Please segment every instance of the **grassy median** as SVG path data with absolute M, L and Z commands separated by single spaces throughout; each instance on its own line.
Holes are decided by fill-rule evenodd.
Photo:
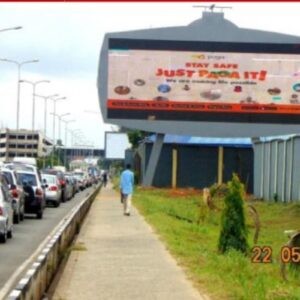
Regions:
M 231 251 L 224 255 L 218 253 L 217 248 L 220 229 L 220 221 L 223 202 L 221 198 L 214 201 L 218 209 L 212 211 L 208 210 L 201 199 L 200 191 L 192 189 L 173 190 L 169 189 L 149 189 L 137 188 L 133 198 L 134 203 L 140 212 L 156 231 L 180 264 L 187 272 L 188 276 L 199 290 L 204 292 L 213 299 L 286 299 L 300 299 L 300 277 L 293 276 L 288 272 L 288 282 L 283 281 L 280 272 L 280 256 L 281 248 L 289 239 L 284 235 L 284 230 L 299 229 L 300 211 L 300 204 L 289 204 L 258 202 L 251 202 L 259 213 L 261 224 L 261 229 L 257 244 L 253 245 L 254 223 L 247 212 L 247 223 L 249 230 L 248 240 L 250 245 L 249 254 L 246 256 L 235 251 Z M 252 263 L 254 253 L 250 250 L 254 246 L 269 246 L 272 252 L 272 263 Z

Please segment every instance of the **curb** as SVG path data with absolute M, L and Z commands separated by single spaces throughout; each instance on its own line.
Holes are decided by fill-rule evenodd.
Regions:
M 60 263 L 73 239 L 75 235 L 79 233 L 81 225 L 93 201 L 101 188 L 99 184 L 94 191 L 84 199 L 75 207 L 71 211 L 69 215 L 64 220 L 60 225 L 50 236 L 47 243 L 37 256 L 34 261 L 27 270 L 24 276 L 19 281 L 8 293 L 3 299 L 12 300 L 41 300 L 55 275 Z

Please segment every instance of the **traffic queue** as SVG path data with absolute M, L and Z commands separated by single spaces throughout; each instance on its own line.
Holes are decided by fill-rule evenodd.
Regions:
M 59 167 L 47 168 L 39 170 L 34 162 L 32 163 L 16 160 L 16 161 L 5 163 L 1 163 L 0 168 L 0 243 L 6 243 L 6 240 L 13 237 L 13 232 L 14 224 L 18 224 L 23 221 L 27 214 L 29 216 L 35 215 L 37 219 L 43 219 L 44 211 L 47 206 L 59 207 L 61 203 L 71 200 L 75 194 L 99 182 L 101 177 L 95 174 L 92 175 L 87 172 L 80 169 L 76 169 L 71 172 L 66 172 L 63 168 Z

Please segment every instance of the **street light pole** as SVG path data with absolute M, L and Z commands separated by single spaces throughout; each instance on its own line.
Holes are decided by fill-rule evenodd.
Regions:
M 51 99 L 53 102 L 53 147 L 51 160 L 52 162 L 52 167 L 54 164 L 55 147 L 56 143 L 55 138 L 56 138 L 55 133 L 55 123 L 56 107 L 56 102 L 61 100 L 68 99 L 65 97 L 61 97 L 57 98 Z
M 77 121 L 75 120 L 62 120 L 65 124 L 65 144 L 67 147 L 67 138 L 68 128 L 68 124 Z
M 56 138 L 55 133 L 55 124 L 56 108 L 56 102 L 60 100 L 64 100 L 68 98 L 66 97 L 58 97 L 60 98 L 55 98 L 51 99 L 53 102 L 53 114 L 52 112 L 53 116 L 53 138 L 54 144 L 56 144 L 55 139 Z
M 59 128 L 58 134 L 58 138 L 60 141 L 61 143 L 61 123 L 62 117 L 69 115 L 70 115 L 70 113 L 66 113 L 59 115 L 55 113 L 50 113 L 53 115 L 54 121 L 54 125 L 55 123 L 55 117 L 57 116 L 59 121 L 58 126 L 59 124 L 58 130 Z M 53 151 L 53 155 L 52 158 L 54 162 L 54 149 Z M 54 133 L 55 131 L 55 124 L 54 126 Z M 60 155 L 60 150 L 59 152 L 59 157 Z M 58 149 L 60 149 L 59 147 Z
M 36 85 L 40 84 L 41 83 L 50 83 L 50 81 L 48 80 L 42 80 L 34 82 L 26 80 L 20 80 L 20 83 L 27 83 L 32 85 L 33 89 L 32 110 L 32 131 L 34 131 L 35 127 L 35 103 L 36 89 Z
M 65 120 L 61 119 L 61 122 L 62 120 L 65 124 L 65 144 L 64 159 L 64 164 L 66 168 L 67 166 L 67 138 L 68 128 L 68 124 L 77 121 L 75 120 Z
M 65 121 L 61 119 L 64 117 L 70 115 L 70 113 L 63 113 L 65 114 L 62 114 L 58 115 L 60 114 L 55 114 L 55 116 L 57 116 L 59 121 L 58 126 L 59 124 L 58 130 L 59 128 L 58 132 L 58 136 L 60 141 L 61 139 L 61 121 Z
M 52 99 L 54 97 L 58 96 L 58 94 L 56 94 L 45 96 L 35 94 L 35 96 L 39 97 L 44 99 L 44 134 L 46 138 L 47 130 L 47 101 L 48 99 Z
M 81 130 L 82 129 L 74 129 L 72 132 L 72 146 L 75 146 L 76 145 L 74 141 L 74 137 L 75 138 L 77 139 L 78 137 L 77 135 L 82 133 Z M 73 152 L 74 154 L 73 160 L 75 156 L 78 155 L 79 157 L 79 151 L 80 150 L 76 151 L 76 148 Z
M 17 117 L 16 124 L 16 128 L 18 131 L 19 127 L 19 119 L 20 101 L 20 81 L 21 67 L 26 64 L 39 62 L 39 60 L 32 60 L 20 62 L 8 59 L 4 59 L 0 58 L 0 61 L 5 62 L 12 63 L 16 65 L 17 65 L 18 74 L 17 91 L 17 114 L 16 119 Z

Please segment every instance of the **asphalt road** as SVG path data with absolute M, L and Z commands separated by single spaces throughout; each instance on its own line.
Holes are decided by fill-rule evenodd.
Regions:
M 13 238 L 8 240 L 6 244 L 0 244 L 0 291 L 6 282 L 19 266 L 28 259 L 43 241 L 51 232 L 60 221 L 67 215 L 70 210 L 91 192 L 94 188 L 94 186 L 79 193 L 78 193 L 69 201 L 61 204 L 59 208 L 49 207 L 45 208 L 43 219 L 39 220 L 33 215 L 27 215 L 24 221 L 14 225 Z

